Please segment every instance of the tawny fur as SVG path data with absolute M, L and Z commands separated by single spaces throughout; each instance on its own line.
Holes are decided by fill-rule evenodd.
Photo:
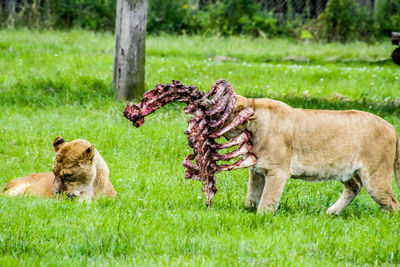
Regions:
M 70 142 L 65 142 L 62 137 L 58 137 L 53 141 L 53 145 L 56 155 L 54 159 L 53 172 L 45 173 L 36 173 L 10 181 L 3 190 L 3 193 L 10 196 L 29 195 L 48 197 L 55 197 L 65 192 L 69 196 L 77 196 L 81 200 L 91 200 L 102 194 L 108 196 L 115 197 L 115 191 L 109 179 L 109 170 L 107 164 L 92 144 L 85 140 L 78 139 Z
M 234 111 L 235 114 L 243 108 L 252 107 L 255 111 L 254 115 L 255 119 L 247 122 L 244 126 L 253 133 L 252 141 L 254 146 L 253 151 L 258 158 L 258 162 L 250 170 L 250 175 L 246 200 L 246 207 L 256 206 L 259 213 L 268 212 L 273 212 L 277 207 L 286 182 L 290 177 L 312 181 L 335 180 L 342 182 L 346 187 L 337 202 L 328 209 L 327 214 L 340 214 L 359 192 L 363 186 L 375 201 L 380 205 L 382 209 L 397 212 L 399 204 L 393 194 L 392 185 L 392 174 L 394 169 L 398 185 L 400 186 L 400 148 L 398 134 L 393 126 L 378 116 L 365 112 L 352 110 L 348 111 L 313 110 L 293 108 L 282 102 L 266 98 L 258 99 L 251 99 L 237 95 Z
M 7 184 L 3 190 L 4 193 L 10 196 L 16 196 L 29 194 L 33 195 L 51 197 L 53 196 L 52 185 L 55 177 L 53 173 L 50 172 L 46 173 L 38 173 L 32 174 L 28 176 L 17 178 L 11 181 Z

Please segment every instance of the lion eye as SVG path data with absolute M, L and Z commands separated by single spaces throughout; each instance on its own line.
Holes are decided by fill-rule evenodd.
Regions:
M 68 174 L 63 176 L 63 180 L 68 180 L 72 175 L 73 174 Z

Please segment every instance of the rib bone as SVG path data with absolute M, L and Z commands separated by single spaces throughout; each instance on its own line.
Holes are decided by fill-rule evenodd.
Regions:
M 243 132 L 234 138 L 230 141 L 222 144 L 218 144 L 216 145 L 216 149 L 223 149 L 233 147 L 233 146 L 241 144 L 246 142 L 250 139 L 251 135 L 251 133 L 247 131 L 245 131 Z
M 249 153 L 246 157 L 239 160 L 233 164 L 229 165 L 221 165 L 219 166 L 217 171 L 228 171 L 241 168 L 246 168 L 251 166 L 257 163 L 257 159 L 255 155 L 251 153 Z
M 223 128 L 217 132 L 211 134 L 210 137 L 212 138 L 216 138 L 220 137 L 229 131 L 233 130 L 235 128 L 239 125 L 246 121 L 246 120 L 254 114 L 254 110 L 251 108 L 248 108 L 241 110 L 233 120 L 227 125 Z
M 213 160 L 217 161 L 222 160 L 229 160 L 246 154 L 252 149 L 252 145 L 251 144 L 246 142 L 247 143 L 244 143 L 237 149 L 229 153 L 221 155 L 218 154 L 213 156 Z

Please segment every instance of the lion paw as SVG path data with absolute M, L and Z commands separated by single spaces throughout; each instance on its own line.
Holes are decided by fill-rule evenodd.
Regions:
M 337 210 L 335 206 L 334 205 L 329 208 L 328 209 L 326 213 L 326 214 L 331 215 L 341 215 L 339 214 L 343 211 L 341 210 Z
M 271 214 L 273 215 L 275 211 L 275 205 L 271 204 L 267 205 L 263 205 L 261 206 L 260 204 L 257 210 L 258 213 L 261 214 Z

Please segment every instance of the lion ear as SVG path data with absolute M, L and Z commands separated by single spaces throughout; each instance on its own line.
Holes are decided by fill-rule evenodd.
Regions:
M 94 156 L 95 148 L 93 144 L 92 144 L 84 150 L 81 155 L 81 159 L 84 160 L 91 160 L 89 161 L 93 160 Z
M 238 106 L 236 107 L 238 112 L 244 109 L 245 108 L 243 104 L 238 104 L 240 105 L 236 105 Z
M 64 144 L 65 146 L 65 141 L 62 136 L 58 136 L 54 139 L 53 143 L 53 147 L 56 153 Z
M 235 113 L 237 113 L 246 108 L 249 107 L 248 99 L 240 95 L 237 95 L 236 93 L 236 100 L 233 111 Z

